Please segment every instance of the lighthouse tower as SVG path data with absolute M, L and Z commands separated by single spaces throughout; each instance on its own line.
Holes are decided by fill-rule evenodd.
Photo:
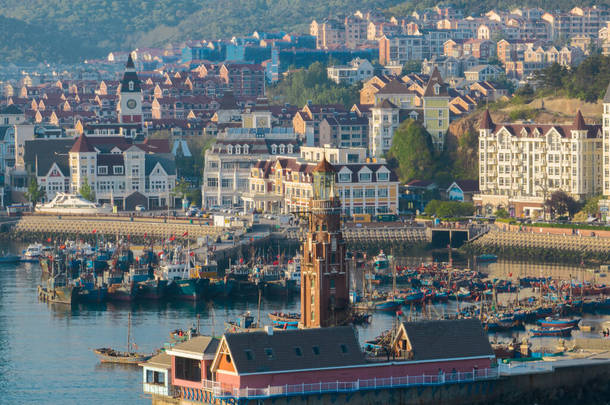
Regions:
M 343 324 L 347 321 L 350 313 L 349 298 L 349 284 L 348 263 L 346 259 L 346 244 L 342 236 L 340 224 L 341 202 L 336 194 L 335 183 L 336 171 L 332 165 L 324 158 L 313 171 L 313 196 L 309 204 L 309 228 L 303 248 L 303 256 L 301 270 L 301 326 L 306 328 L 327 327 Z

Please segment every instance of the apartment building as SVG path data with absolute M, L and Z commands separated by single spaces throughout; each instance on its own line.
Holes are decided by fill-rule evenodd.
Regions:
M 357 58 L 351 61 L 350 61 L 348 65 L 339 65 L 329 66 L 327 69 L 327 77 L 334 82 L 338 84 L 351 84 L 370 79 L 374 74 L 374 67 L 368 60 Z
M 572 36 L 585 35 L 596 38 L 599 31 L 605 24 L 609 16 L 608 5 L 599 7 L 595 6 L 591 7 L 575 7 L 568 12 L 564 13 L 555 13 L 547 12 L 542 15 L 542 19 L 550 24 L 551 28 L 551 34 L 554 39 L 560 38 L 567 39 L 571 38 Z
M 313 171 L 318 162 L 295 158 L 273 157 L 266 160 L 260 160 L 252 167 L 249 180 L 250 184 L 250 191 L 242 196 L 244 203 L 244 211 L 249 212 L 256 210 L 262 212 L 291 213 L 307 211 L 313 190 Z M 336 184 L 337 192 L 342 204 L 342 214 L 350 216 L 354 214 L 363 213 L 375 214 L 380 213 L 396 213 L 398 208 L 398 177 L 385 163 L 361 161 L 357 163 L 339 162 L 332 164 L 337 172 Z
M 242 204 L 241 195 L 248 190 L 248 181 L 250 170 L 257 161 L 274 155 L 291 156 L 298 156 L 298 144 L 296 135 L 291 128 L 275 127 L 273 128 L 228 128 L 218 135 L 216 143 L 206 151 L 202 190 L 202 204 L 204 208 L 238 206 Z
M 334 147 L 366 147 L 368 144 L 368 135 L 369 121 L 367 117 L 359 116 L 355 113 L 351 113 L 332 117 L 324 118 L 319 125 L 319 145 L 330 145 Z
M 479 185 L 480 193 L 474 197 L 475 203 L 483 214 L 492 214 L 499 208 L 504 208 L 513 216 L 520 217 L 541 216 L 544 211 L 544 203 L 554 191 L 563 190 L 579 201 L 599 193 L 603 190 L 602 151 L 602 125 L 586 124 L 580 111 L 577 112 L 574 122 L 570 124 L 494 123 L 487 110 L 480 123 L 479 136 Z

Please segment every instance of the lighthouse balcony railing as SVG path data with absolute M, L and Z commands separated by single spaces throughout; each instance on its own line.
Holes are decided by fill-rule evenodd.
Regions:
M 316 394 L 325 393 L 336 393 L 383 389 L 402 388 L 417 386 L 437 385 L 463 383 L 495 379 L 499 378 L 497 368 L 488 368 L 486 369 L 478 369 L 467 372 L 455 372 L 445 373 L 439 372 L 438 374 L 366 379 L 361 379 L 354 381 L 332 381 L 313 383 L 306 383 L 291 385 L 270 386 L 263 388 L 236 388 L 230 389 L 217 385 L 213 389 L 214 396 L 219 399 L 226 399 L 230 398 L 239 399 L 260 399 L 273 397 Z

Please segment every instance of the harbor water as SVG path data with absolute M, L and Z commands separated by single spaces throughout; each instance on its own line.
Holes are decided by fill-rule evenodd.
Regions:
M 65 305 L 40 302 L 37 298 L 36 289 L 40 281 L 41 269 L 35 262 L 16 265 L 0 265 L 0 404 L 78 404 L 94 402 L 98 404 L 148 404 L 151 400 L 142 394 L 142 374 L 140 368 L 100 364 L 91 349 L 99 347 L 125 348 L 127 343 L 127 318 L 131 312 L 132 336 L 140 352 L 150 352 L 160 347 L 168 340 L 170 331 L 180 328 L 185 329 L 199 322 L 201 333 L 219 336 L 224 332 L 224 321 L 233 320 L 247 310 L 257 316 L 257 299 L 244 300 L 237 297 L 229 301 L 191 303 L 181 302 L 138 302 L 131 304 Z M 370 325 L 358 327 L 360 339 L 364 342 L 391 328 L 397 319 L 394 313 L 376 313 Z M 261 320 L 268 324 L 267 313 L 275 311 L 300 312 L 300 304 L 296 295 L 290 300 L 263 300 L 261 306 Z M 456 311 L 456 302 L 451 302 L 426 309 L 431 317 Z M 585 316 L 584 321 L 597 324 L 608 321 L 609 316 Z M 422 316 L 421 312 L 404 308 L 403 319 L 407 317 L 417 318 Z M 409 258 L 412 262 L 432 260 L 431 257 Z M 553 345 L 552 339 L 537 339 L 538 346 L 542 340 Z M 509 339 L 511 335 L 499 334 L 498 339 Z M 575 332 L 573 336 L 581 336 L 583 332 Z M 505 263 L 500 269 L 507 268 Z

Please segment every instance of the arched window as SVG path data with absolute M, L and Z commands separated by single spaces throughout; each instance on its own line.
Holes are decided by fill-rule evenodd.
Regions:
M 245 144 L 247 145 L 244 145 L 243 149 L 243 153 L 246 154 L 250 153 L 249 152 L 249 145 Z
M 134 89 L 134 83 L 133 81 L 129 81 L 128 83 L 128 87 L 130 91 L 133 91 Z
M 235 150 L 235 154 L 241 154 L 241 147 L 240 145 L 236 145 Z
M 285 146 L 286 145 L 282 144 L 280 146 L 280 154 L 284 154 L 285 152 Z
M 293 154 L 293 146 L 294 145 L 290 144 L 288 146 L 288 152 L 289 154 Z
M 227 154 L 232 154 L 233 152 L 233 146 L 231 145 L 227 145 Z
M 273 154 L 277 154 L 277 145 L 273 144 L 271 147 L 271 153 Z

